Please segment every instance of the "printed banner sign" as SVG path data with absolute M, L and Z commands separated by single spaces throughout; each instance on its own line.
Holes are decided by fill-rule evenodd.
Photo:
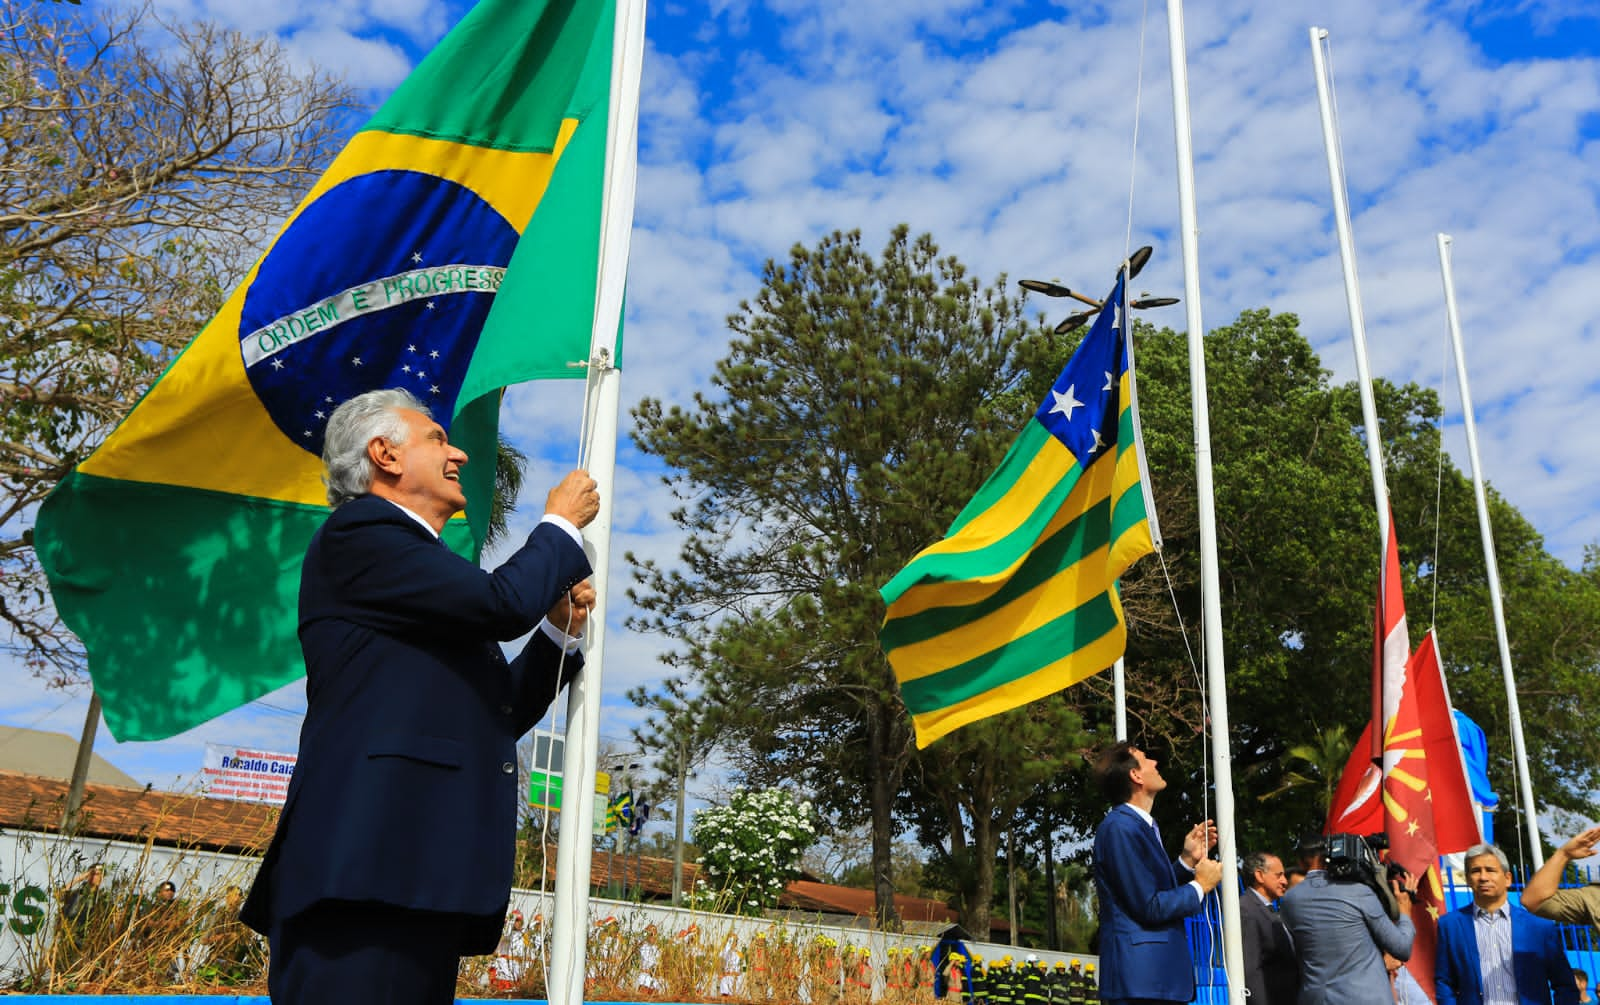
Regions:
M 282 806 L 286 799 L 287 790 L 298 755 L 278 753 L 207 743 L 202 774 L 202 787 L 205 794 L 212 798 L 259 802 Z

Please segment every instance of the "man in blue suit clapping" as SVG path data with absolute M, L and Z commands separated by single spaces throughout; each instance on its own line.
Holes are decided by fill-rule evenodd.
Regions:
M 1533 916 L 1530 912 L 1509 902 L 1510 868 L 1504 852 L 1493 844 L 1478 844 L 1464 854 L 1464 864 L 1474 903 L 1439 918 L 1435 973 L 1436 997 L 1440 1005 L 1578 1005 L 1579 993 L 1555 923 Z
M 323 458 L 332 513 L 311 541 L 302 566 L 298 630 L 307 669 L 307 709 L 288 800 L 240 918 L 270 938 L 269 988 L 275 1004 L 452 1003 L 460 956 L 493 952 L 500 935 L 512 881 L 519 788 L 515 746 L 583 662 L 575 647 L 596 596 L 579 532 L 599 511 L 595 481 L 582 471 L 571 472 L 547 497 L 545 516 L 522 546 L 492 573 L 450 551 L 438 537 L 448 519 L 466 506 L 458 475 L 467 458 L 419 401 L 405 391 L 379 389 L 340 404 L 328 421 Z M 499 644 L 533 632 L 521 654 L 508 663 Z
M 1096 830 L 1093 855 L 1100 924 L 1101 1000 L 1110 1003 L 1187 1002 L 1194 1000 L 1196 979 L 1182 919 L 1200 911 L 1205 895 L 1221 881 L 1221 864 L 1206 857 L 1218 838 L 1211 820 L 1195 825 L 1186 835 L 1181 856 L 1169 862 L 1151 813 L 1155 795 L 1167 787 L 1155 760 L 1123 741 L 1101 751 L 1093 771 L 1103 794 L 1115 805 Z

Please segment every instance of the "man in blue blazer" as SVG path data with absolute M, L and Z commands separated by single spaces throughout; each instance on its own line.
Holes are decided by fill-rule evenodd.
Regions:
M 323 453 L 332 514 L 314 537 L 303 560 L 298 629 L 307 668 L 307 706 L 296 767 L 277 829 L 240 917 L 271 941 L 269 985 L 274 1003 L 452 1002 L 459 956 L 492 952 L 500 935 L 512 880 L 519 789 L 515 746 L 583 662 L 575 647 L 595 595 L 579 532 L 599 510 L 595 482 L 583 471 L 572 472 L 549 494 L 545 516 L 522 547 L 492 573 L 452 553 L 438 538 L 447 520 L 465 506 L 458 470 L 468 460 L 417 400 L 404 391 L 373 391 L 342 404 L 329 419 Z M 507 663 L 499 642 L 534 633 L 517 659 Z
M 1211 820 L 1196 825 L 1186 834 L 1183 851 L 1175 862 L 1167 858 L 1151 813 L 1155 795 L 1167 787 L 1155 761 L 1124 741 L 1103 749 L 1094 766 L 1095 779 L 1114 807 L 1097 828 L 1093 851 L 1094 874 L 1099 907 L 1100 1000 L 1115 1003 L 1190 1002 L 1195 994 L 1194 970 L 1182 919 L 1200 911 L 1205 896 L 1221 881 L 1221 864 L 1206 857 L 1218 838 Z
M 1511 877 L 1509 863 L 1503 851 L 1492 844 L 1479 844 L 1465 852 L 1464 864 L 1474 903 L 1439 918 L 1435 978 L 1437 1005 L 1578 1005 L 1578 990 L 1555 923 L 1537 917 L 1508 899 Z

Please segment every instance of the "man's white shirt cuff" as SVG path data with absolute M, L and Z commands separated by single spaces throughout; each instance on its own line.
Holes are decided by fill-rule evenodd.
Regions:
M 583 635 L 568 635 L 564 630 L 557 626 L 547 617 L 542 619 L 538 627 L 545 635 L 570 654 L 579 651 Z
M 583 543 L 580 531 L 572 522 L 557 514 L 545 513 L 540 522 L 553 524 L 562 530 L 577 544 L 582 547 Z

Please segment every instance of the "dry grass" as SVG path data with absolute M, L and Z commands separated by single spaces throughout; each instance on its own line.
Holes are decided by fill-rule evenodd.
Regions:
M 163 903 L 153 896 L 158 884 L 143 860 L 129 868 L 109 870 L 99 888 L 68 917 L 71 887 L 87 887 L 81 871 L 56 889 L 50 920 L 37 934 L 19 939 L 22 949 L 9 985 L 16 990 L 62 994 L 266 994 L 266 943 L 237 920 L 238 888 L 246 880 L 230 876 L 215 890 L 178 889 L 181 896 Z M 868 1005 L 874 984 L 865 953 L 823 937 L 775 923 L 741 946 L 725 916 L 704 914 L 679 932 L 662 933 L 642 920 L 596 922 L 588 934 L 586 999 L 728 1004 L 809 1002 L 819 1005 Z M 532 929 L 514 953 L 463 959 L 457 989 L 461 997 L 547 998 L 548 946 L 543 933 Z M 878 977 L 881 1005 L 932 1005 L 931 974 L 908 953 L 895 957 L 896 969 Z

